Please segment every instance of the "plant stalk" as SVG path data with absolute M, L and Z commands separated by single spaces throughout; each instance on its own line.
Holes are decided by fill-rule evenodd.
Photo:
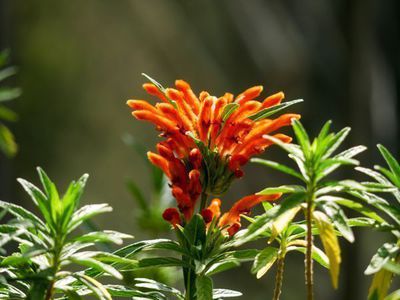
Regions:
M 191 270 L 193 269 L 187 269 L 185 283 L 186 281 L 185 290 L 185 300 L 195 300 L 196 298 L 195 293 L 196 295 L 196 274 Z
M 64 238 L 62 238 L 56 242 L 56 246 L 54 247 L 55 251 L 54 250 L 53 265 L 54 273 L 53 275 L 54 277 L 49 284 L 48 288 L 47 288 L 45 300 L 49 300 L 53 299 L 54 293 L 55 278 L 60 267 L 60 260 Z
M 277 271 L 275 279 L 275 285 L 274 289 L 273 300 L 279 300 L 281 294 L 282 288 L 283 279 L 284 269 L 284 263 L 285 255 L 281 255 L 278 259 L 277 264 Z
M 311 196 L 307 202 L 306 217 L 307 232 L 306 241 L 306 246 L 305 269 L 305 276 L 307 292 L 307 300 L 314 300 L 313 287 L 314 284 L 313 279 L 313 268 L 312 251 L 313 245 L 312 224 L 313 202 L 313 197 Z

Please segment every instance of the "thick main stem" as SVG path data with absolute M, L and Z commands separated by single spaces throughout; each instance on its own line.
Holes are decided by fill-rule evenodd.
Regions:
M 185 287 L 185 300 L 194 300 L 197 298 L 195 297 L 196 291 L 196 285 L 195 287 L 196 281 L 196 276 L 192 269 L 187 269 Z
M 275 281 L 275 286 L 274 291 L 273 300 L 279 300 L 281 294 L 282 288 L 283 279 L 284 267 L 284 256 L 282 256 L 278 258 L 277 265 L 277 271 Z
M 54 275 L 53 273 L 54 278 L 50 282 L 46 292 L 45 300 L 49 300 L 53 299 L 54 293 L 54 287 L 56 279 L 55 278 L 60 267 L 60 258 L 62 250 L 62 247 L 64 239 L 62 237 L 56 244 L 54 248 L 54 252 L 53 263 Z
M 305 270 L 305 276 L 307 291 L 307 300 L 314 300 L 313 287 L 313 268 L 312 251 L 313 245 L 312 224 L 313 202 L 313 198 L 312 196 L 307 200 L 306 219 L 307 226 L 306 247 Z

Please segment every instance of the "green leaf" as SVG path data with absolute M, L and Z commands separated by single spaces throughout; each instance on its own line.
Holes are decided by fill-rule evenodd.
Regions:
M 396 300 L 400 299 L 400 289 L 396 291 L 395 291 L 386 297 L 385 300 Z
M 352 227 L 373 227 L 376 223 L 376 221 L 372 219 L 365 217 L 360 217 L 356 218 L 350 218 L 348 221 L 349 226 Z
M 328 201 L 328 202 L 332 201 L 342 206 L 349 208 L 358 212 L 366 216 L 375 220 L 380 223 L 384 222 L 384 219 L 383 219 L 377 214 L 372 210 L 366 206 L 352 200 L 347 199 L 339 197 L 325 195 L 317 199 L 316 201 Z
M 27 262 L 31 259 L 36 257 L 47 253 L 49 249 L 44 249 L 41 247 L 39 248 L 33 247 L 26 252 L 22 254 L 16 252 L 9 256 L 3 259 L 1 263 L 2 266 L 15 266 L 20 265 Z
M 226 289 L 213 289 L 213 299 L 222 299 L 227 298 L 238 297 L 242 296 L 242 293 L 237 291 Z
M 334 171 L 338 168 L 343 165 L 352 165 L 354 166 L 359 165 L 359 161 L 349 158 L 330 158 L 332 159 L 327 159 L 322 162 L 319 166 L 316 173 L 318 174 L 317 177 L 317 181 L 325 177 Z
M 140 268 L 153 267 L 169 267 L 173 266 L 184 267 L 190 267 L 180 259 L 175 258 L 171 257 L 153 257 L 151 258 L 144 258 L 139 260 L 139 266 Z
M 123 277 L 120 272 L 118 272 L 115 268 L 110 265 L 108 265 L 97 260 L 93 258 L 83 258 L 75 255 L 70 257 L 69 256 L 69 260 L 74 263 L 85 266 L 86 267 L 93 268 L 102 272 L 107 273 L 116 278 L 120 280 L 122 280 Z
M 334 136 L 328 143 L 324 152 L 323 159 L 325 159 L 329 157 L 343 142 L 349 133 L 351 129 L 350 127 L 345 127 L 347 128 L 344 128 L 335 135 Z
M 190 221 L 184 228 L 183 232 L 186 237 L 190 243 L 190 245 L 192 245 L 196 246 L 200 244 L 204 244 L 205 243 L 206 235 L 206 227 L 204 221 L 204 220 L 199 214 L 195 214 Z
M 5 68 L 1 70 L 0 71 L 0 81 L 2 81 L 7 78 L 12 76 L 15 75 L 17 70 L 16 67 L 8 67 L 6 68 Z
M 301 174 L 291 168 L 281 164 L 277 163 L 273 161 L 257 158 L 253 158 L 252 157 L 251 162 L 261 164 L 287 174 L 297 178 L 303 180 L 303 178 Z
M 111 296 L 107 290 L 101 283 L 96 280 L 95 279 L 83 274 L 78 273 L 74 273 L 73 276 L 77 278 L 83 284 L 92 291 L 97 298 L 101 300 L 112 300 Z
M 55 230 L 55 221 L 52 216 L 50 204 L 47 198 L 42 192 L 42 191 L 35 186 L 31 183 L 21 178 L 18 178 L 17 180 L 28 194 L 31 198 L 32 200 L 39 209 L 47 223 L 47 224 L 51 229 Z
M 96 215 L 112 211 L 112 207 L 105 203 L 103 204 L 97 204 L 87 205 L 82 207 L 73 214 L 71 221 L 68 228 L 68 232 L 71 232 L 86 220 Z
M 6 121 L 11 122 L 15 122 L 18 118 L 17 114 L 11 110 L 7 108 L 4 106 L 0 106 L 0 119 Z
M 22 93 L 20 88 L 14 88 L 7 87 L 3 88 L 0 88 L 0 102 L 2 102 L 12 100 L 19 97 L 21 94 Z
M 269 117 L 293 105 L 298 103 L 303 102 L 303 99 L 296 99 L 298 100 L 294 100 L 283 103 L 267 108 L 264 109 L 248 117 L 250 119 L 254 121 L 258 121 Z
M 183 297 L 182 293 L 178 290 L 165 284 L 156 281 L 151 279 L 145 278 L 135 278 L 135 281 L 138 282 L 135 286 L 138 287 L 150 289 L 156 291 L 169 293 L 174 295 L 178 297 L 179 299 L 183 299 Z
M 312 259 L 316 261 L 318 263 L 325 268 L 329 269 L 329 260 L 325 253 L 322 250 L 315 246 L 313 246 L 312 251 Z M 301 240 L 301 242 L 304 242 L 303 247 L 299 246 L 289 246 L 287 249 L 288 252 L 295 250 L 304 254 L 306 254 L 306 242 L 303 240 Z M 293 243 L 297 242 L 298 241 L 293 241 Z
M 230 116 L 230 115 L 238 109 L 240 105 L 237 103 L 230 103 L 225 106 L 223 111 L 221 117 L 224 123 Z
M 272 222 L 271 227 L 271 236 L 269 240 L 269 242 L 271 242 L 285 230 L 292 221 L 300 209 L 299 205 L 285 212 L 279 216 Z
M 30 212 L 22 207 L 11 203 L 3 202 L 5 201 L 0 201 L 0 208 L 2 208 L 6 210 L 13 215 L 22 220 L 27 219 L 31 221 L 42 229 L 45 229 L 46 227 L 45 225 L 40 219 Z
M 343 236 L 346 239 L 350 242 L 354 242 L 354 235 L 349 225 L 348 224 L 348 220 L 343 211 L 338 205 L 333 202 L 329 202 L 322 205 L 322 206 L 325 212 L 333 222 L 335 226 L 338 230 Z
M 110 294 L 111 296 L 118 297 L 133 297 L 133 299 L 160 299 L 160 294 L 156 292 L 144 292 L 134 289 L 130 288 L 120 285 L 104 285 L 104 286 Z
M 58 225 L 63 222 L 61 221 L 63 220 L 59 220 L 58 217 L 61 212 L 62 207 L 56 186 L 55 185 L 49 178 L 45 172 L 39 167 L 37 169 L 39 176 L 44 188 L 47 198 L 48 202 L 47 206 L 49 211 L 50 211 L 53 222 Z
M 375 171 L 368 168 L 360 167 L 358 167 L 354 168 L 358 171 L 363 173 L 371 177 L 377 181 L 378 182 L 387 185 L 391 185 L 391 183 L 389 180 L 379 173 Z
M 335 233 L 334 229 L 327 216 L 321 212 L 315 211 L 313 215 L 316 225 L 319 230 L 319 234 L 326 254 L 329 259 L 330 272 L 331 276 L 332 284 L 335 289 L 338 287 L 338 283 L 340 267 L 341 259 L 340 248 L 337 237 Z
M 400 264 L 395 262 L 394 260 L 390 260 L 386 262 L 384 266 L 383 266 L 385 270 L 389 271 L 394 274 L 399 275 L 400 275 Z
M 320 143 L 327 137 L 327 136 L 330 130 L 330 129 L 332 122 L 331 120 L 328 120 L 323 126 L 317 138 L 319 144 Z
M 377 252 L 372 258 L 370 263 L 364 273 L 367 275 L 373 274 L 377 272 L 382 269 L 382 268 L 395 254 L 399 252 L 400 248 L 394 243 L 385 243 L 384 245 L 379 248 Z
M 109 243 L 121 244 L 123 243 L 123 239 L 131 239 L 134 237 L 133 236 L 121 233 L 116 231 L 105 230 L 103 231 L 91 232 L 74 238 L 71 242 L 78 242 L 85 243 L 89 242 L 94 243 L 98 242 Z
M 310 141 L 307 133 L 301 122 L 295 119 L 293 119 L 292 122 L 292 126 L 298 142 L 299 143 L 301 147 L 305 157 L 308 157 L 310 154 Z
M 213 298 L 213 283 L 210 277 L 202 275 L 196 278 L 196 290 L 197 300 L 212 300 Z
M 266 188 L 255 194 L 260 195 L 268 195 L 280 193 L 284 194 L 289 193 L 304 193 L 305 191 L 304 187 L 303 187 L 299 185 L 284 185 L 282 186 L 276 187 L 272 187 Z
M 89 176 L 88 174 L 84 174 L 79 178 L 77 182 L 71 182 L 66 192 L 61 200 L 61 227 L 63 232 L 67 230 L 73 214 L 79 205 L 81 196 L 82 196 L 87 180 Z M 53 197 L 58 197 L 55 193 Z M 87 218 L 85 222 L 89 221 Z
M 173 250 L 177 252 L 182 252 L 182 250 L 179 245 L 175 242 L 167 239 L 155 239 L 151 240 L 146 240 L 137 242 L 126 246 L 114 252 L 114 254 L 119 256 L 126 257 L 130 257 L 138 253 L 143 250 L 150 249 L 166 249 Z
M 5 126 L 2 124 L 0 124 L 0 149 L 6 156 L 11 157 L 15 155 L 17 153 L 18 147 L 15 141 L 14 136 L 10 130 Z
M 374 275 L 372 282 L 369 289 L 368 296 L 368 300 L 384 300 L 389 290 L 391 282 L 393 276 L 392 273 L 382 269 Z
M 362 145 L 358 145 L 343 151 L 335 156 L 334 158 L 339 159 L 349 159 L 367 150 L 367 147 Z
M 378 144 L 377 146 L 379 150 L 384 158 L 390 169 L 393 173 L 395 176 L 396 181 L 395 183 L 399 188 L 400 186 L 400 166 L 396 159 L 392 156 L 390 152 L 382 145 Z
M 236 260 L 232 259 L 228 259 L 223 261 L 222 261 L 212 264 L 207 270 L 205 274 L 205 275 L 210 276 L 211 276 L 224 271 L 240 266 L 240 262 Z
M 284 150 L 295 157 L 300 159 L 303 161 L 304 161 L 304 157 L 303 153 L 298 145 L 285 143 L 278 139 L 272 136 L 268 135 L 263 135 L 262 137 L 267 140 L 272 142 L 272 143 L 277 145 Z
M 249 226 L 247 231 L 244 235 L 232 242 L 232 246 L 238 246 L 252 240 L 265 232 L 270 226 L 270 221 L 276 218 L 285 212 L 299 205 L 304 201 L 305 197 L 305 193 L 294 193 L 285 199 L 278 205 L 268 211 L 256 219 L 256 221 Z
M 264 249 L 256 256 L 251 271 L 254 275 L 255 273 L 257 278 L 258 279 L 265 275 L 275 262 L 277 260 L 278 256 L 279 249 L 278 249 L 274 247 L 268 247 Z

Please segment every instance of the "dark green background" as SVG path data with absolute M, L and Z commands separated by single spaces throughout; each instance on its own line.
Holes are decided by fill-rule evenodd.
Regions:
M 152 126 L 134 120 L 125 104 L 126 99 L 146 97 L 141 88 L 144 79 L 140 74 L 145 71 L 168 87 L 179 77 L 189 81 L 197 92 L 205 89 L 218 96 L 227 90 L 237 94 L 251 85 L 262 84 L 265 88 L 265 95 L 283 90 L 287 99 L 305 98 L 305 102 L 295 108 L 303 115 L 303 122 L 312 134 L 328 119 L 332 119 L 336 130 L 348 125 L 354 129 L 346 145 L 366 144 L 371 150 L 360 157 L 367 167 L 380 161 L 374 145 L 378 142 L 384 143 L 393 153 L 398 153 L 399 121 L 399 44 L 400 2 L 395 0 L 314 1 L 210 0 L 199 1 L 169 0 L 92 0 L 78 1 L 44 0 L 38 1 L 0 0 L 0 47 L 12 49 L 12 62 L 20 68 L 16 83 L 23 88 L 23 95 L 13 106 L 21 118 L 14 128 L 20 147 L 19 155 L 10 162 L 1 157 L 0 174 L 0 194 L 3 199 L 28 206 L 28 200 L 15 183 L 15 177 L 23 177 L 37 182 L 33 168 L 39 164 L 64 188 L 69 180 L 87 172 L 91 175 L 84 202 L 110 202 L 115 212 L 97 219 L 99 225 L 135 234 L 139 238 L 146 238 L 135 227 L 134 214 L 135 206 L 124 186 L 124 178 L 131 177 L 140 185 L 148 188 L 145 166 L 134 152 L 121 141 L 121 134 L 129 132 L 153 149 L 157 138 Z M 339 291 L 333 293 L 327 272 L 316 266 L 317 299 L 364 299 L 370 279 L 363 275 L 363 270 L 382 238 L 370 233 L 358 233 L 356 245 L 350 246 L 344 242 L 344 260 Z M 272 293 L 273 271 L 258 281 L 250 275 L 247 266 L 218 277 L 215 285 L 241 290 L 247 295 L 241 299 L 269 299 Z M 285 183 L 286 179 L 259 166 L 248 166 L 245 179 L 235 183 L 230 193 L 224 199 L 225 207 L 241 196 L 257 191 L 265 186 Z M 302 255 L 294 254 L 286 265 L 283 300 L 304 298 Z M 285 157 L 276 148 L 264 154 L 268 158 L 279 159 Z

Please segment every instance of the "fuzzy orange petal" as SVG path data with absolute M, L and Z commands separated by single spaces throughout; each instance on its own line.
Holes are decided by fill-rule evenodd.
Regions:
M 239 104 L 242 104 L 259 96 L 263 90 L 263 86 L 255 86 L 248 89 L 236 97 L 235 102 Z
M 167 177 L 171 178 L 171 174 L 169 170 L 169 164 L 167 160 L 167 159 L 160 155 L 149 151 L 148 153 L 147 151 L 147 156 L 150 162 L 154 165 L 158 167 L 165 173 Z
M 266 98 L 262 103 L 262 108 L 268 108 L 275 105 L 280 104 L 280 103 L 284 98 L 284 94 L 283 92 L 279 92 L 277 93 L 272 95 Z

